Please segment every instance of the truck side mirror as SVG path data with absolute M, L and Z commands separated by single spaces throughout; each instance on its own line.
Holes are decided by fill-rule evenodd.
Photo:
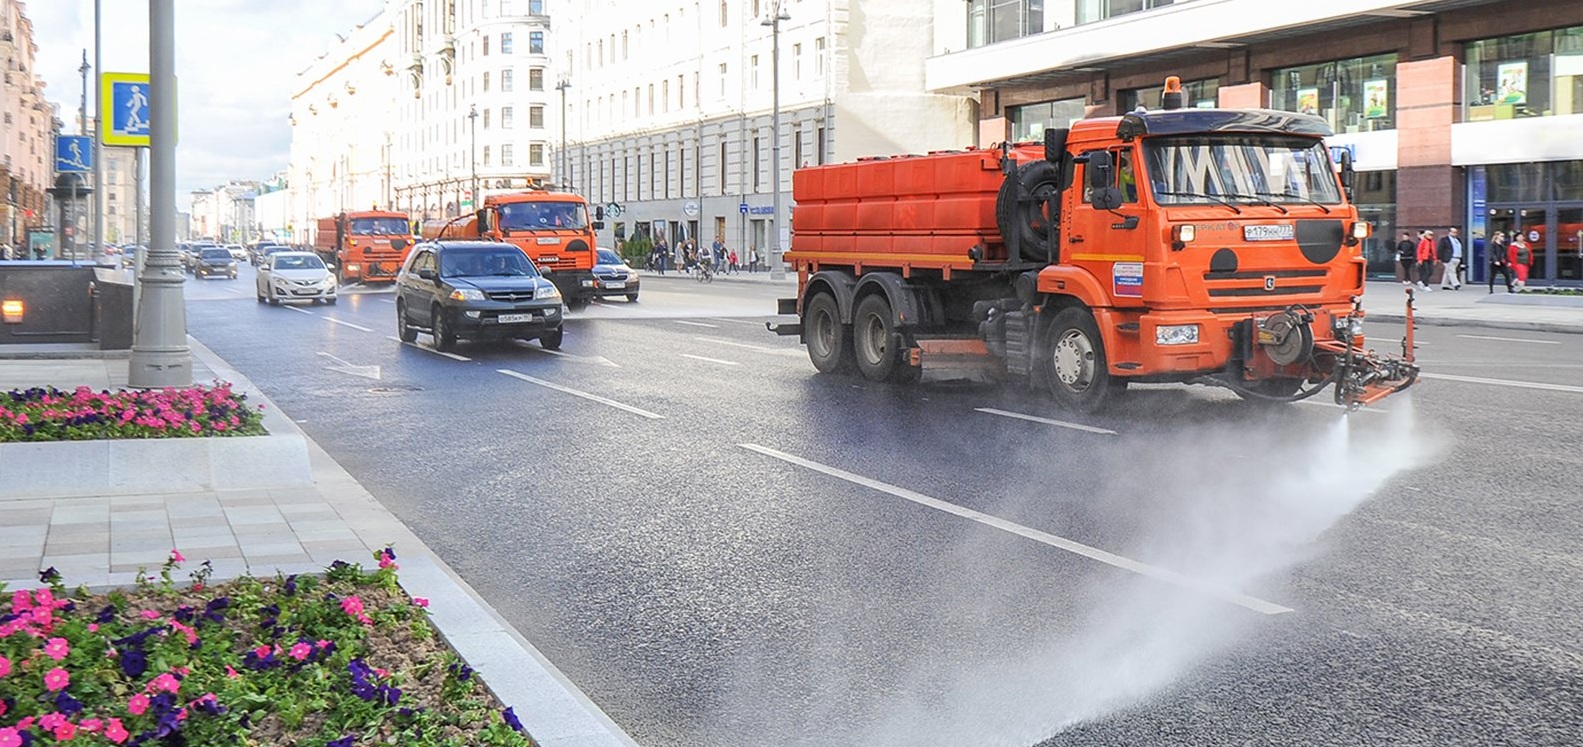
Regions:
M 488 222 L 489 216 L 489 210 L 480 208 L 475 215 L 475 225 L 479 237 L 485 236 L 490 227 Z
M 1354 188 L 1356 177 L 1356 173 L 1351 152 L 1343 149 L 1340 153 L 1340 180 L 1346 196 L 1350 202 L 1353 198 Z
M 1123 198 L 1120 190 L 1114 186 L 1114 163 L 1112 154 L 1106 151 L 1095 151 L 1087 155 L 1087 183 L 1090 194 L 1090 204 L 1097 210 L 1113 210 L 1121 206 Z
M 596 220 L 592 222 L 592 228 L 595 230 L 602 230 L 605 228 L 605 224 L 603 220 Z
M 596 223 L 602 222 L 605 218 L 605 208 L 601 205 L 597 205 L 595 208 L 595 215 L 594 219 Z

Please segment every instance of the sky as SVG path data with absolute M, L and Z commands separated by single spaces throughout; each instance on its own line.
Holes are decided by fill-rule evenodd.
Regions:
M 265 180 L 288 166 L 291 132 L 288 119 L 296 75 L 329 48 L 335 37 L 372 18 L 384 5 L 384 0 L 175 0 L 175 38 L 178 91 L 177 206 L 185 210 L 191 190 L 219 186 L 232 179 Z M 84 48 L 93 64 L 94 0 L 26 0 L 25 14 L 32 20 L 39 53 L 34 67 L 47 84 L 46 97 L 60 107 L 65 133 L 76 132 L 82 82 L 79 72 Z M 102 68 L 108 72 L 149 72 L 147 0 L 102 0 Z M 90 73 L 89 110 L 93 110 L 93 81 Z

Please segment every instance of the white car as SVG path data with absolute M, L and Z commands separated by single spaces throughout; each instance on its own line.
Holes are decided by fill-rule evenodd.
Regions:
M 239 261 L 247 261 L 249 257 L 246 248 L 238 244 L 229 244 L 224 247 L 231 255 L 235 259 Z
M 269 254 L 260 264 L 256 278 L 256 297 L 258 302 L 279 305 L 284 301 L 305 300 L 334 305 L 337 299 L 337 286 L 335 276 L 314 252 L 277 252 Z

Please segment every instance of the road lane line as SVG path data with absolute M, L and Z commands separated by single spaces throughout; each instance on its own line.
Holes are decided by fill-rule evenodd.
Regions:
M 313 312 L 294 306 L 283 304 L 283 307 L 292 311 L 312 316 L 318 316 Z
M 1400 337 L 1392 338 L 1371 337 L 1365 337 L 1366 344 L 1388 344 L 1400 347 L 1402 340 Z M 1415 339 L 1414 343 L 1415 347 L 1424 347 L 1430 345 L 1430 343 Z
M 1583 386 L 1576 386 L 1475 377 L 1432 373 L 1420 373 L 1418 378 L 1509 387 L 1583 394 Z
M 1522 343 L 1560 345 L 1560 341 L 1545 340 L 1491 336 L 1459 334 L 1458 337 L 1468 339 Z
M 398 342 L 404 346 L 410 347 L 428 352 L 455 360 L 465 362 L 471 362 L 471 358 L 450 352 L 440 351 L 413 343 L 401 341 L 399 337 L 395 336 L 387 336 L 386 339 Z
M 322 317 L 327 321 L 340 325 L 366 332 L 373 332 L 373 329 L 341 320 L 327 316 Z
M 702 361 L 725 365 L 735 366 L 741 364 L 737 362 L 683 353 L 679 356 L 686 358 Z
M 677 320 L 672 320 L 674 323 L 684 325 L 701 327 L 713 329 L 719 329 L 718 325 L 679 319 Z
M 520 373 L 509 369 L 496 369 L 498 373 L 544 387 L 603 404 L 650 419 L 664 419 L 662 415 L 628 405 L 596 395 L 567 387 Z
M 806 356 L 802 351 L 785 348 L 775 348 L 748 344 L 712 337 L 694 336 L 695 340 L 751 350 L 758 352 L 775 355 L 784 355 L 802 358 Z
M 1076 430 L 1107 435 L 1118 435 L 1116 431 L 1102 428 L 1018 413 L 991 408 L 974 408 L 978 412 Z
M 755 444 L 738 444 L 742 448 L 916 503 L 923 506 L 949 513 L 1115 567 L 1191 590 L 1197 591 L 1266 615 L 1294 612 L 1291 608 L 1255 598 L 1165 569 L 1143 563 L 1071 540 L 1037 530 L 896 486 Z
M 720 318 L 710 318 L 714 321 L 752 326 L 762 328 L 764 322 L 744 319 Z

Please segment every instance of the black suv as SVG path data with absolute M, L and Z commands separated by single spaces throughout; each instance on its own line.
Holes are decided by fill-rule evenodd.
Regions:
M 443 241 L 416 245 L 403 265 L 396 281 L 398 328 L 401 341 L 412 342 L 421 328 L 430 331 L 437 350 L 450 351 L 460 337 L 476 340 L 537 339 L 544 348 L 554 350 L 562 346 L 562 297 L 552 282 L 544 277 L 521 250 L 507 243 L 478 241 Z
M 215 276 L 224 276 L 235 281 L 237 277 L 237 263 L 227 249 L 219 246 L 206 246 L 196 251 L 189 266 L 189 270 L 195 277 L 200 278 Z

